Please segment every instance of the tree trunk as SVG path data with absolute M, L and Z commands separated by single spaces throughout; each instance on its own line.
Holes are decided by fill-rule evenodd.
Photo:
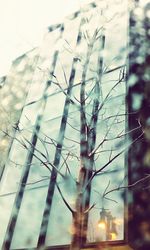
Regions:
M 70 250 L 77 250 L 81 249 L 81 248 L 85 242 L 86 236 L 86 231 L 83 225 L 84 220 L 86 215 L 84 205 L 85 196 L 85 192 L 83 192 L 83 187 L 84 187 L 86 171 L 85 168 L 82 167 L 80 171 L 79 177 L 79 181 L 77 185 L 77 189 L 78 189 L 77 193 L 76 204 L 76 209 L 74 213 L 73 214 L 73 233 L 72 240 L 70 248 Z

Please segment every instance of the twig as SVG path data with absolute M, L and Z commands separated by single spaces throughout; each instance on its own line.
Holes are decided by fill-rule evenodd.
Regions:
M 120 191 L 122 189 L 132 188 L 139 184 L 139 183 L 143 182 L 148 179 L 150 178 L 150 174 L 148 175 L 147 176 L 140 179 L 132 184 L 125 186 L 115 188 L 106 192 L 104 196 L 108 195 L 108 194 L 113 192 L 116 191 Z
M 64 197 L 59 186 L 57 182 L 56 181 L 56 186 L 58 190 L 63 201 L 69 210 L 72 214 L 75 212 L 68 203 Z

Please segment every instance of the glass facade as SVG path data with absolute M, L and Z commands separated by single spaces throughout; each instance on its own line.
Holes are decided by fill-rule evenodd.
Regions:
M 9 249 L 30 248 L 42 245 L 51 246 L 70 244 L 76 235 L 76 229 L 73 223 L 73 211 L 77 212 L 80 203 L 80 214 L 82 223 L 82 244 L 103 241 L 124 240 L 124 201 L 120 187 L 126 183 L 126 167 L 124 154 L 127 148 L 126 133 L 126 107 L 125 103 L 126 85 L 127 8 L 127 0 L 123 1 L 101 1 L 89 5 L 67 18 L 62 24 L 50 27 L 41 47 L 37 64 L 23 110 L 13 140 L 0 185 L 0 246 Z M 100 212 L 105 211 L 106 220 L 104 227 L 99 227 Z M 119 191 L 112 191 L 118 188 Z

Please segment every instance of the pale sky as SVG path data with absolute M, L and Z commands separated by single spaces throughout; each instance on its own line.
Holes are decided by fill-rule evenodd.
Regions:
M 90 1 L 84 0 L 0 0 L 0 76 L 6 75 L 11 65 L 11 61 L 20 55 L 38 45 L 40 45 L 41 42 L 47 27 L 53 23 L 57 23 L 61 21 L 66 16 L 73 12 L 80 7 L 81 1 L 83 5 L 84 4 Z

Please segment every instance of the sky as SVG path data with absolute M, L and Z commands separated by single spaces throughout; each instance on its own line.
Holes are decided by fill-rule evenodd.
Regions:
M 57 23 L 62 21 L 64 17 L 72 13 L 76 10 L 80 8 L 80 6 L 92 1 L 93 0 L 0 0 L 0 76 L 6 75 L 8 72 L 11 65 L 12 60 L 29 50 L 41 44 L 43 38 L 48 26 L 52 24 Z M 143 5 L 150 0 L 139 0 Z
M 62 21 L 64 17 L 72 13 L 80 7 L 82 1 L 82 4 L 89 2 L 90 1 L 84 0 L 0 0 L 0 76 L 6 75 L 9 70 L 12 61 L 17 57 L 27 51 L 41 44 L 43 38 L 47 28 L 49 25 L 60 22 Z

